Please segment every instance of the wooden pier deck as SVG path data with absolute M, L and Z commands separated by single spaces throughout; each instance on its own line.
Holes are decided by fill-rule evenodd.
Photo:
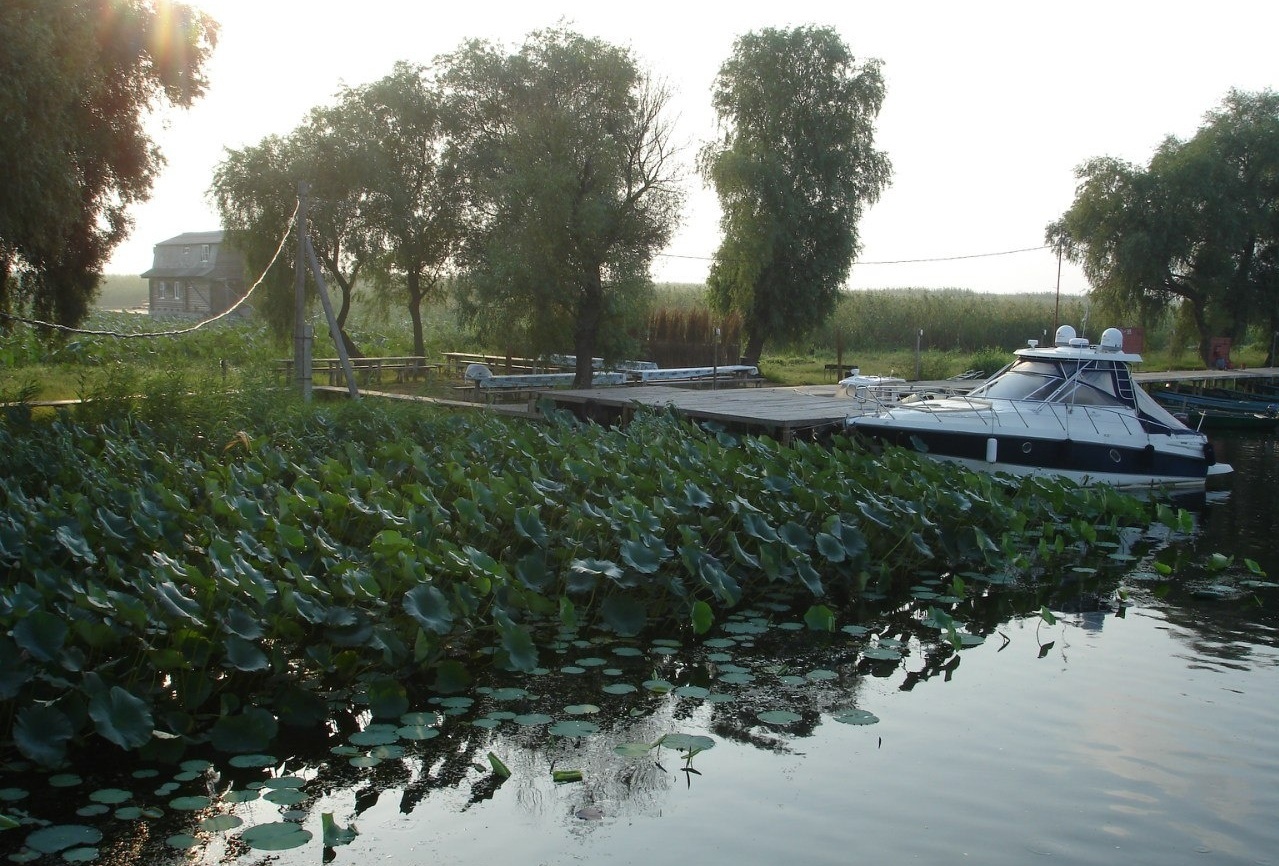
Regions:
M 582 417 L 603 422 L 628 421 L 638 407 L 669 409 L 694 420 L 719 422 L 727 427 L 768 433 L 786 444 L 796 435 L 841 427 L 849 416 L 863 412 L 862 404 L 850 397 L 840 396 L 842 389 L 835 386 L 729 388 L 710 390 L 651 385 L 581 390 L 546 391 L 539 395 Z

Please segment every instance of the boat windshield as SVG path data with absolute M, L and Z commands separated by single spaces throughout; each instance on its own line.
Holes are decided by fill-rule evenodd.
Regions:
M 1131 401 L 1123 398 L 1117 387 L 1115 364 L 1108 361 L 1059 361 L 1043 359 L 1019 359 L 1007 371 L 971 393 L 975 397 L 1046 402 L 1093 406 L 1132 406 Z
M 1007 371 L 970 392 L 970 396 L 1016 400 L 1046 400 L 1064 383 L 1065 378 L 1058 364 L 1054 362 L 1041 360 L 1018 360 Z

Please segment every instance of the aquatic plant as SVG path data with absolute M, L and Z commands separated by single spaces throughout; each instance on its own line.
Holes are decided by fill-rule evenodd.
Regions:
M 0 568 L 0 742 L 39 764 L 57 766 L 75 747 L 105 740 L 125 750 L 160 751 L 171 741 L 205 742 L 233 754 L 258 752 L 286 725 L 315 725 L 326 717 L 332 688 L 354 689 L 377 719 L 401 716 L 422 689 L 445 694 L 463 689 L 480 667 L 532 671 L 549 636 L 562 625 L 629 637 L 644 633 L 705 633 L 739 605 L 778 592 L 800 608 L 807 629 L 834 631 L 850 606 L 919 572 L 1031 576 L 1081 543 L 1114 536 L 1123 525 L 1149 523 L 1151 507 L 1108 490 L 974 475 L 895 450 L 872 456 L 848 440 L 784 447 L 771 440 L 702 430 L 662 414 L 642 415 L 625 429 L 609 430 L 560 418 L 541 424 L 362 403 L 301 408 L 284 395 L 258 392 L 241 403 L 221 394 L 218 419 L 173 392 L 172 423 L 147 425 L 126 405 L 115 418 L 98 406 L 90 424 L 66 412 L 44 421 L 18 408 L 0 420 Z

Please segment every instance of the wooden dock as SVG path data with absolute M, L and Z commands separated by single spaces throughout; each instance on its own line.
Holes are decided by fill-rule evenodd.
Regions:
M 863 404 L 842 394 L 842 389 L 832 385 L 823 386 L 692 389 L 670 386 L 648 385 L 583 390 L 545 391 L 540 396 L 584 418 L 605 423 L 627 422 L 637 408 L 670 409 L 693 420 L 718 422 L 727 428 L 767 433 L 787 444 L 797 435 L 810 435 L 826 430 L 841 428 L 848 417 L 865 411 Z

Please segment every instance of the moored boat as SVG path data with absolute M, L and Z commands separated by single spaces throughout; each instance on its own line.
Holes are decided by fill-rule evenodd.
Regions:
M 849 429 L 888 443 L 914 448 L 934 458 L 953 461 L 983 471 L 1061 476 L 1082 483 L 1103 483 L 1126 489 L 1202 487 L 1207 478 L 1230 473 L 1229 465 L 1218 463 L 1206 434 L 1188 427 L 1134 383 L 1130 367 L 1141 362 L 1141 355 L 1123 351 L 1121 331 L 1108 328 L 1095 346 L 1068 325 L 1058 328 L 1053 346 L 1041 346 L 1033 340 L 1016 352 L 1014 362 L 970 393 L 911 403 L 884 404 L 875 411 L 848 418 Z

